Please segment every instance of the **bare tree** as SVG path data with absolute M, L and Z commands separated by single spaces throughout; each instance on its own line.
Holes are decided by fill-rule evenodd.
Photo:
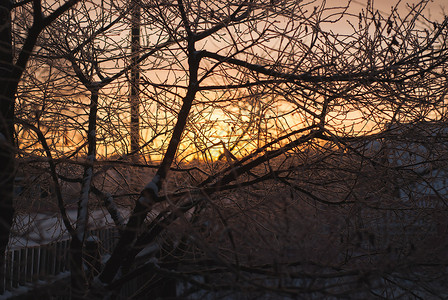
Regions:
M 4 278 L 4 253 L 7 245 L 14 212 L 13 206 L 15 165 L 14 162 L 15 151 L 14 142 L 14 119 L 15 97 L 18 85 L 37 40 L 42 31 L 47 27 L 56 19 L 77 3 L 77 0 L 71 0 L 69 1 L 64 1 L 59 5 L 55 5 L 47 7 L 42 5 L 41 1 L 23 1 L 15 3 L 11 1 L 2 1 L 0 8 L 1 14 L 0 69 L 0 94 L 1 105 L 0 110 L 0 137 L 1 141 L 0 158 L 0 197 L 2 212 L 0 218 L 0 259 L 1 277 Z M 27 14 L 32 18 L 32 25 L 24 29 L 23 41 L 16 45 L 18 52 L 13 54 L 13 48 L 11 30 L 11 10 L 25 9 L 31 5 L 32 7 L 32 13 Z
M 69 83 L 74 95 L 52 90 L 50 104 L 65 99 L 52 107 L 43 108 L 46 88 L 37 97 L 31 92 L 40 75 L 31 71 L 21 87 L 27 103 L 38 103 L 44 115 L 28 121 L 22 112 L 21 124 L 35 133 L 21 136 L 20 155 L 24 157 L 41 146 L 46 157 L 35 161 L 49 163 L 59 208 L 72 240 L 72 287 L 91 296 L 105 297 L 107 293 L 117 294 L 126 282 L 145 279 L 135 295 L 195 297 L 208 294 L 215 298 L 230 292 L 240 296 L 267 297 L 274 295 L 315 297 L 330 296 L 364 297 L 403 293 L 409 296 L 445 295 L 440 280 L 424 284 L 421 277 L 446 278 L 446 259 L 441 248 L 430 248 L 429 244 L 447 245 L 435 232 L 447 230 L 441 222 L 446 216 L 446 188 L 440 186 L 446 173 L 446 81 L 448 18 L 432 22 L 425 15 L 427 0 L 400 8 L 398 3 L 390 13 L 380 13 L 370 1 L 359 13 L 349 3 L 332 7 L 324 1 L 236 1 L 178 1 L 171 3 L 150 1 L 85 3 L 49 28 L 50 33 L 42 39 L 35 54 L 35 70 L 47 70 L 46 82 L 55 86 Z M 125 203 L 130 213 L 125 225 L 114 209 L 109 210 L 120 231 L 119 241 L 91 284 L 83 269 L 89 206 L 98 205 L 93 193 L 108 205 L 125 196 L 134 201 Z M 81 183 L 76 222 L 72 224 L 65 211 L 69 204 L 58 185 L 65 180 Z M 60 147 L 58 136 L 65 134 L 51 123 L 57 114 L 65 115 L 73 140 L 80 139 L 75 147 Z M 142 142 L 137 146 L 135 138 L 135 110 L 124 91 L 127 85 L 133 98 L 139 89 Z M 138 52 L 128 33 L 139 18 L 142 43 Z M 106 184 L 111 169 L 121 175 L 116 181 L 127 189 L 124 194 Z M 62 173 L 65 165 L 78 165 L 69 178 Z M 128 179 L 141 185 L 139 192 L 133 191 Z M 142 161 L 126 159 L 139 151 Z M 135 3 L 141 6 L 141 15 L 137 18 Z M 34 145 L 29 137 L 38 139 L 42 146 Z M 128 71 L 138 83 L 126 79 Z M 85 114 L 69 114 L 75 109 Z M 342 34 L 335 30 L 340 23 Z

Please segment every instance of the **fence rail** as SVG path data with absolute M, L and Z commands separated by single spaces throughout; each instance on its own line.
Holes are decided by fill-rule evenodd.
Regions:
M 70 239 L 65 239 L 42 245 L 7 250 L 4 268 L 4 274 L 0 274 L 0 295 L 2 295 L 7 291 L 12 291 L 20 286 L 24 286 L 35 283 L 38 281 L 45 281 L 69 271 L 69 255 Z M 112 250 L 117 240 L 118 232 L 117 228 L 102 228 L 89 231 L 89 237 L 95 237 L 98 242 L 98 248 L 95 249 L 93 255 L 100 257 Z

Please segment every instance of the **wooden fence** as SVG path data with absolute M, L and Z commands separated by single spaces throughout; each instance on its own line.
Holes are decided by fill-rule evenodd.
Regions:
M 0 295 L 2 295 L 7 291 L 11 291 L 22 286 L 31 285 L 39 281 L 48 281 L 58 277 L 68 276 L 69 266 L 69 255 L 70 239 L 65 239 L 42 245 L 15 249 L 7 250 L 4 268 L 4 276 L 0 276 Z M 96 237 L 98 248 L 94 250 L 99 257 L 111 251 L 115 245 L 118 236 L 118 232 L 116 228 L 103 228 L 89 231 L 89 237 Z

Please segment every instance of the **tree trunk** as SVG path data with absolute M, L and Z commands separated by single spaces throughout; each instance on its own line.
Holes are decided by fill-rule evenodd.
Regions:
M 87 132 L 88 146 L 87 160 L 90 164 L 85 167 L 82 182 L 80 197 L 78 204 L 78 211 L 76 225 L 76 236 L 72 236 L 72 239 L 70 251 L 71 260 L 72 294 L 72 298 L 75 299 L 84 297 L 87 286 L 86 278 L 83 267 L 84 244 L 88 221 L 88 204 L 91 182 L 92 184 L 93 172 L 93 165 L 96 158 L 96 127 L 98 107 L 99 89 L 94 87 L 91 91 L 91 97 L 88 128 Z
M 0 4 L 0 273 L 0 283 L 4 275 L 5 250 L 8 244 L 10 231 L 13 219 L 14 210 L 13 206 L 15 166 L 14 161 L 14 109 L 14 92 L 12 76 L 13 68 L 11 28 L 11 13 L 12 3 L 9 1 L 1 1 Z
M 83 261 L 82 257 L 83 257 L 82 249 L 83 243 L 76 237 L 72 237 L 70 248 L 70 260 L 71 282 L 71 298 L 76 300 L 79 299 L 84 299 L 86 290 L 87 288 L 87 284 L 85 280 L 85 276 L 83 268 Z

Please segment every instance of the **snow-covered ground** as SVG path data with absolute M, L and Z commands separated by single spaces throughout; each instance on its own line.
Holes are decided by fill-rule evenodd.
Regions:
M 0 300 L 9 299 L 13 297 L 19 297 L 31 292 L 40 287 L 44 287 L 48 286 L 48 285 L 61 280 L 70 276 L 70 272 L 66 271 L 62 272 L 57 275 L 48 278 L 47 280 L 43 281 L 40 280 L 32 283 L 27 283 L 26 285 L 15 288 L 11 291 L 5 291 L 4 294 L 0 295 Z
M 31 213 L 26 215 L 19 215 L 15 217 L 9 244 L 9 249 L 13 249 L 26 247 L 30 247 L 49 243 L 55 241 L 67 239 L 70 238 L 59 213 Z M 95 229 L 113 226 L 113 221 L 108 212 L 104 210 L 96 210 L 89 213 L 88 229 Z M 73 225 L 77 216 L 77 210 L 69 210 L 67 214 Z M 127 217 L 130 211 L 120 210 L 121 214 L 125 217 Z

